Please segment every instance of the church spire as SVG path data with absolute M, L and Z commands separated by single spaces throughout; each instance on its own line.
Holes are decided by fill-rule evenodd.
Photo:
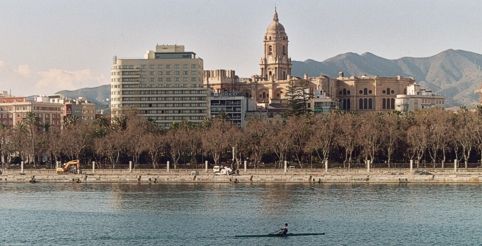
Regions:
M 278 22 L 279 21 L 278 16 L 277 10 L 275 5 L 275 12 L 273 17 L 273 21 Z

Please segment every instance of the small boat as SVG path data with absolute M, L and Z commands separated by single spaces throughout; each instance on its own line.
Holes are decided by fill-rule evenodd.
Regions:
M 251 235 L 236 235 L 233 237 L 240 238 L 248 238 L 267 237 L 284 237 L 303 236 L 314 236 L 325 235 L 325 233 L 289 233 L 285 235 L 283 234 L 269 234 Z

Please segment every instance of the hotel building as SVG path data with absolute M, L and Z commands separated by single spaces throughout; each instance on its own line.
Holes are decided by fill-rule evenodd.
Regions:
M 183 45 L 157 45 L 155 50 L 147 52 L 144 59 L 118 59 L 114 57 L 111 76 L 111 106 L 112 118 L 120 116 L 124 110 L 135 110 L 138 115 L 157 123 L 162 127 L 167 128 L 176 122 L 184 122 L 201 123 L 208 115 L 208 94 L 207 89 L 203 87 L 203 60 L 193 52 L 186 52 Z

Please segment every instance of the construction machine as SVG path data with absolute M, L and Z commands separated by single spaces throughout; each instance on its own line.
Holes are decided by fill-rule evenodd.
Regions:
M 72 160 L 63 164 L 62 167 L 58 167 L 56 170 L 56 173 L 59 174 L 69 173 L 80 174 L 81 172 L 80 165 L 80 161 L 78 160 Z

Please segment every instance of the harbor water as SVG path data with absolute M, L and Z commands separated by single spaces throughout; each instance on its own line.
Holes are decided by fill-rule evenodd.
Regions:
M 482 241 L 482 186 L 446 184 L 428 185 L 382 185 L 272 184 L 155 184 L 10 184 L 0 184 L 0 245 L 480 245 Z M 314 236 L 279 238 L 235 238 L 234 235 L 251 234 L 267 234 L 281 227 L 285 222 L 289 224 L 289 232 L 296 233 L 325 232 L 324 236 Z

